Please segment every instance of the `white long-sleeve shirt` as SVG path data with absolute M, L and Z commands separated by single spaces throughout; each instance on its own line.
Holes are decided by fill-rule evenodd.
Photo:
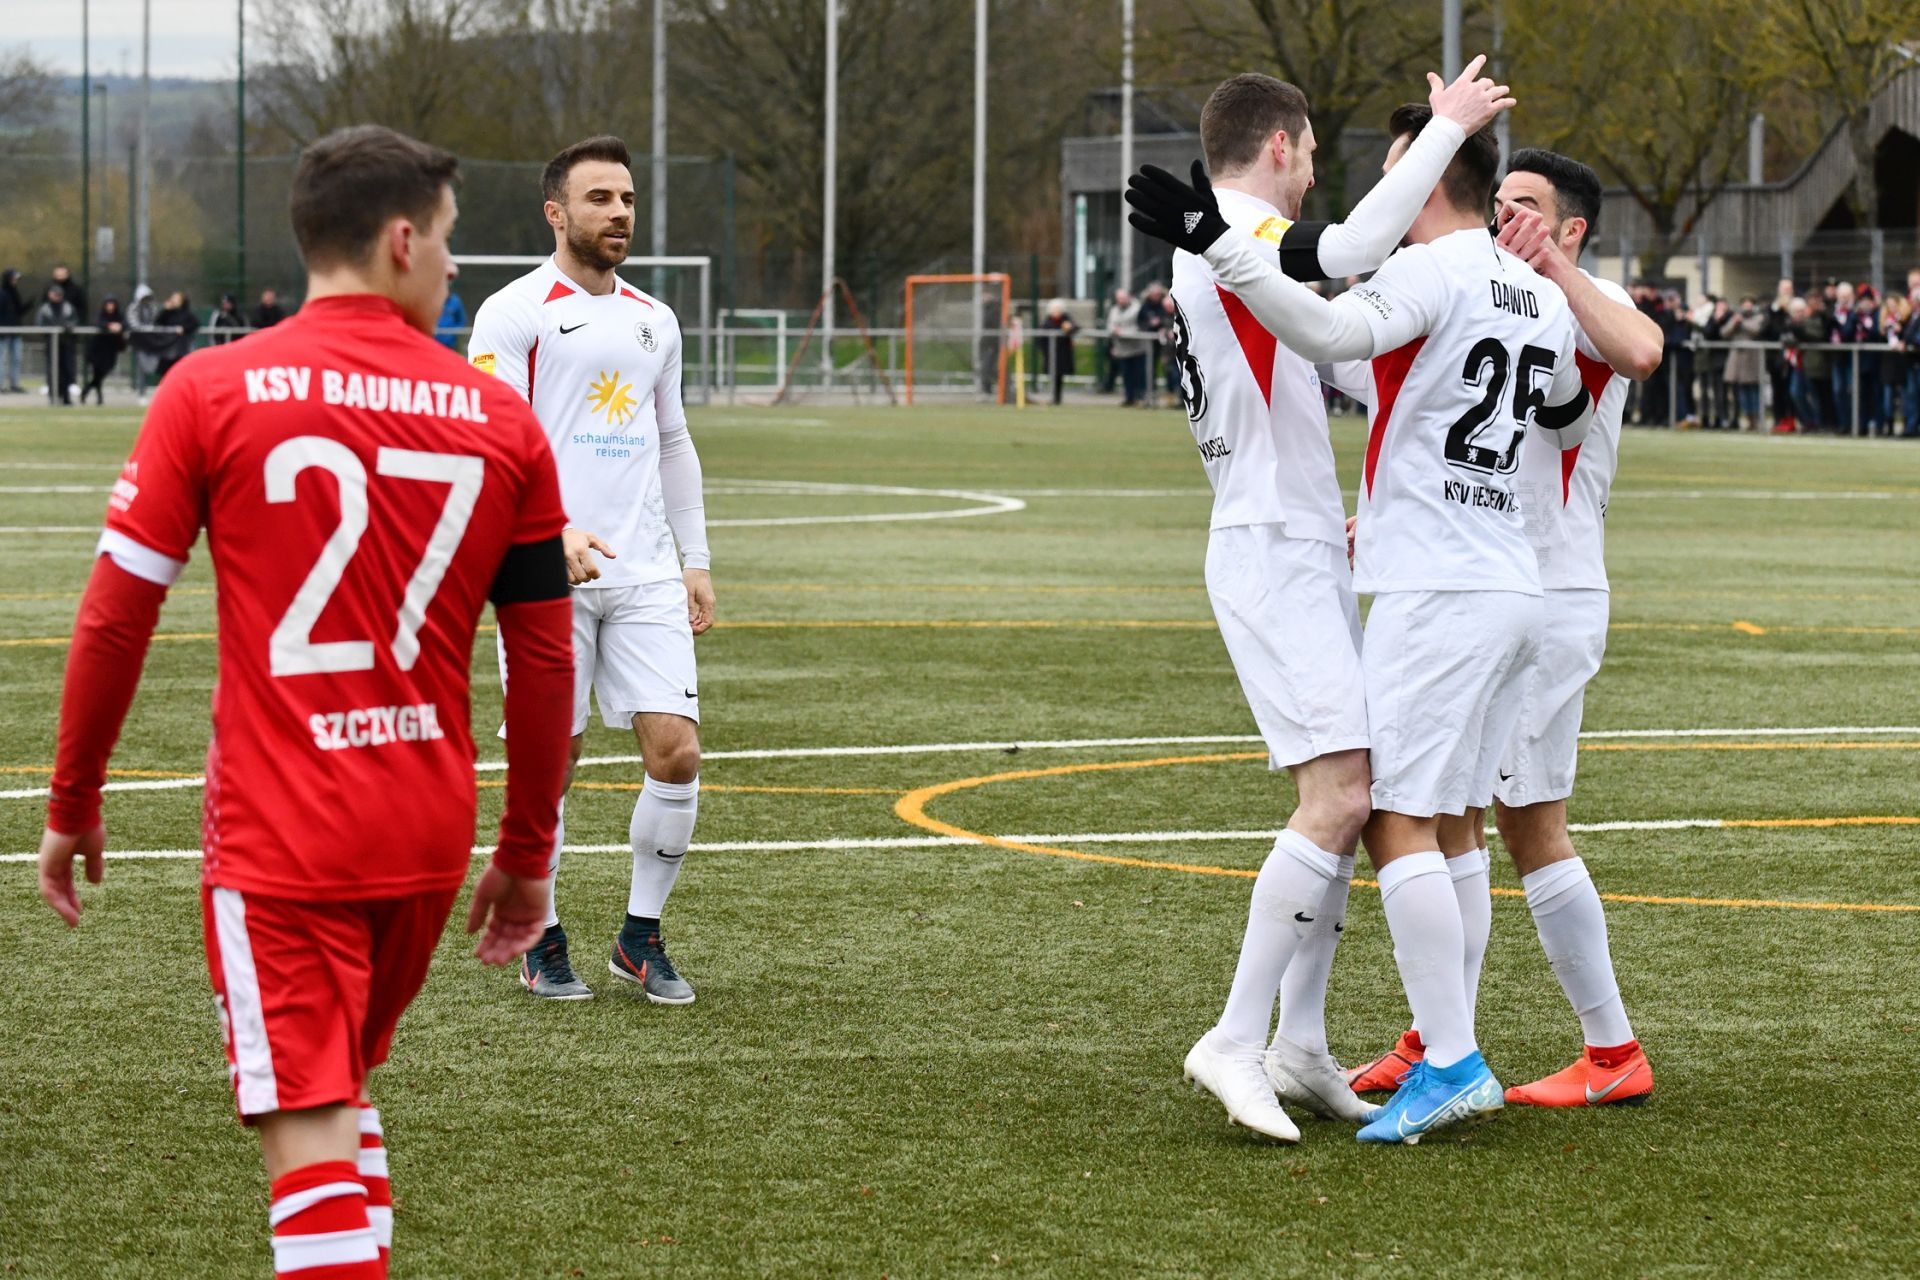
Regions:
M 508 383 L 530 403 L 552 445 L 569 525 L 597 534 L 616 552 L 612 560 L 597 556 L 601 576 L 587 588 L 628 586 L 678 577 L 682 569 L 709 567 L 700 464 L 686 422 L 681 395 L 682 334 L 675 314 L 664 303 L 617 279 L 612 293 L 592 296 L 549 260 L 487 299 L 476 314 L 468 351 L 471 363 Z

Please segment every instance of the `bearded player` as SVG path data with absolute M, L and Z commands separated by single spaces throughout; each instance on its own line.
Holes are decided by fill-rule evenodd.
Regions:
M 1346 906 L 1356 840 L 1368 813 L 1367 718 L 1358 651 L 1359 615 L 1344 554 L 1344 507 L 1313 365 L 1276 343 L 1198 255 L 1175 253 L 1175 348 L 1190 425 L 1214 494 L 1205 576 L 1218 624 L 1275 769 L 1291 771 L 1300 800 L 1256 880 L 1242 948 L 1222 1018 L 1189 1051 L 1186 1078 L 1214 1094 L 1234 1121 L 1276 1141 L 1298 1141 L 1299 1133 L 1274 1094 L 1325 1116 L 1360 1121 L 1372 1111 L 1353 1094 L 1327 1047 L 1324 1020 L 1325 987 Z M 1511 104 L 1504 87 L 1479 78 L 1479 58 L 1450 86 L 1430 76 L 1437 125 L 1341 224 L 1296 222 L 1313 174 L 1314 137 L 1302 91 L 1270 76 L 1243 73 L 1217 86 L 1201 114 L 1201 141 L 1228 222 L 1297 279 L 1316 280 L 1374 269 L 1398 244 L 1463 139 Z M 1284 985 L 1280 1025 L 1272 1029 L 1275 999 Z
M 1486 223 L 1500 157 L 1484 130 L 1463 143 L 1408 232 L 1407 243 L 1371 280 L 1330 303 L 1289 278 L 1247 239 L 1231 235 L 1199 166 L 1191 188 L 1159 172 L 1141 177 L 1128 195 L 1149 212 L 1141 226 L 1203 255 L 1265 328 L 1302 356 L 1327 363 L 1363 361 L 1367 386 L 1341 384 L 1371 406 L 1357 524 L 1354 590 L 1375 595 L 1362 652 L 1374 810 L 1365 831 L 1408 1000 L 1429 1047 L 1394 1098 L 1358 1135 L 1362 1142 L 1414 1143 L 1437 1128 L 1497 1112 L 1504 1094 L 1478 1049 L 1466 986 L 1464 929 L 1445 854 L 1474 848 L 1471 811 L 1491 804 L 1498 764 L 1520 715 L 1527 661 L 1545 617 L 1537 561 L 1527 535 L 1514 475 L 1530 431 L 1540 427 L 1561 449 L 1579 445 L 1591 423 L 1591 400 L 1576 369 L 1572 317 L 1558 289 L 1495 243 Z M 1432 121 L 1430 108 L 1409 103 L 1392 113 L 1387 169 L 1397 166 Z
M 486 300 L 475 317 L 468 358 L 524 396 L 547 431 L 571 525 L 566 534 L 572 594 L 575 669 L 569 778 L 584 749 L 591 693 L 607 727 L 633 731 L 647 772 L 628 827 L 633 861 L 626 916 L 610 952 L 609 971 L 659 1004 L 690 1004 L 696 997 L 661 943 L 661 916 L 689 846 L 698 806 L 699 709 L 693 638 L 711 627 L 714 609 L 699 458 L 687 429 L 681 394 L 682 336 L 672 310 L 615 275 L 630 250 L 634 199 L 628 147 L 616 137 L 596 136 L 567 147 L 549 162 L 543 174 L 544 214 L 555 235 L 554 257 Z M 555 904 L 549 903 L 544 937 L 524 958 L 519 981 L 532 996 L 562 1000 L 590 999 L 593 991 L 575 975 Z M 551 867 L 557 872 L 565 818 L 553 846 Z M 502 681 L 513 679 L 503 654 Z
M 251 339 L 189 356 L 159 389 L 118 483 L 73 635 L 39 880 L 41 893 L 70 926 L 80 921 L 72 861 L 84 857 L 88 881 L 102 879 L 101 784 L 164 599 L 204 525 L 218 591 L 218 676 L 206 773 L 202 897 L 207 955 L 239 1114 L 258 1133 L 273 1197 L 269 1217 L 276 1275 L 374 1280 L 387 1276 L 393 1211 L 382 1123 L 369 1101 L 368 1075 L 386 1059 L 397 1021 L 421 986 L 453 900 L 469 872 L 475 817 L 474 745 L 469 730 L 469 668 L 478 616 L 490 598 L 517 680 L 507 699 L 509 782 L 497 849 L 474 891 L 468 931 L 487 925 L 480 959 L 505 964 L 539 937 L 547 864 L 564 774 L 570 656 L 561 506 L 551 454 L 527 406 L 432 340 L 452 276 L 455 157 L 386 129 L 366 125 L 324 136 L 303 151 L 291 182 L 291 220 L 308 276 L 305 304 L 293 318 Z
M 1597 409 L 1589 438 L 1577 449 L 1558 454 L 1549 447 L 1523 453 L 1521 481 L 1549 619 L 1532 664 L 1522 718 L 1495 787 L 1497 825 L 1520 879 L 1544 950 L 1581 1024 L 1586 1046 L 1581 1060 L 1545 1079 L 1506 1090 L 1507 1103 L 1565 1108 L 1642 1101 L 1653 1091 L 1653 1072 L 1627 1020 L 1613 968 L 1602 901 L 1568 834 L 1566 805 L 1573 788 L 1585 687 L 1602 665 L 1609 614 L 1603 522 L 1615 469 L 1628 381 L 1649 377 L 1662 358 L 1662 333 L 1617 284 L 1588 276 L 1575 265 L 1598 220 L 1602 184 L 1590 167 L 1551 151 L 1528 148 L 1514 153 L 1497 198 L 1503 221 L 1499 242 L 1563 289 L 1576 322 L 1577 362 Z M 1467 936 L 1469 1000 L 1475 995 L 1491 921 L 1484 835 L 1454 883 L 1476 885 L 1477 902 L 1462 907 Z M 1356 1091 L 1390 1091 L 1425 1051 L 1420 1033 L 1411 1028 L 1387 1054 L 1353 1073 Z

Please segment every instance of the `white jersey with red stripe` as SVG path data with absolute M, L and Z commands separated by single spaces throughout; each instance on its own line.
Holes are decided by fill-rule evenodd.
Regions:
M 1538 596 L 1542 582 L 1523 513 L 1526 497 L 1517 481 L 1523 451 L 1545 451 L 1558 458 L 1556 422 L 1574 439 L 1585 429 L 1588 400 L 1576 363 L 1574 325 L 1563 293 L 1518 258 L 1499 249 L 1485 229 L 1469 229 L 1399 250 L 1374 277 L 1350 294 L 1373 334 L 1371 421 L 1363 468 L 1356 536 L 1356 591 L 1514 591 Z
M 1218 284 L 1212 269 L 1199 255 L 1175 252 L 1172 290 L 1177 310 L 1172 340 L 1190 425 L 1215 495 L 1210 528 L 1273 523 L 1291 537 L 1343 545 L 1345 514 L 1331 447 L 1320 382 L 1313 365 L 1279 344 L 1234 294 Z M 1221 212 L 1236 231 L 1277 246 L 1293 224 L 1273 206 L 1247 193 L 1217 188 Z
M 1527 528 L 1538 558 L 1542 588 L 1549 590 L 1607 590 L 1609 586 L 1604 559 L 1604 520 L 1616 467 L 1629 381 L 1611 368 L 1576 320 L 1576 360 L 1583 383 L 1595 404 L 1594 419 L 1586 440 L 1574 449 L 1559 452 L 1551 439 L 1529 444 L 1522 455 L 1521 486 L 1523 493 L 1549 495 L 1548 499 L 1527 504 Z M 1607 299 L 1631 308 L 1631 296 L 1615 282 L 1588 276 Z M 1559 504 L 1549 500 L 1557 492 Z
M 470 363 L 512 385 L 532 406 L 552 446 L 569 525 L 596 533 L 614 549 L 615 558 L 598 560 L 601 576 L 585 588 L 626 587 L 680 577 L 681 569 L 660 480 L 660 435 L 686 427 L 681 395 L 682 335 L 677 319 L 668 305 L 615 278 L 613 292 L 594 296 L 564 274 L 552 258 L 487 299 L 476 314 L 468 348 Z

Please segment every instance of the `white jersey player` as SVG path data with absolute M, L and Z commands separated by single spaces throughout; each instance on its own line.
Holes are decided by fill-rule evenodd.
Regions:
M 681 395 L 682 334 L 672 310 L 615 275 L 630 243 L 634 194 L 626 145 L 604 135 L 573 145 L 550 161 L 543 178 L 546 218 L 555 231 L 555 256 L 486 300 L 476 315 L 469 347 L 470 362 L 507 382 L 529 400 L 552 445 L 569 522 L 567 551 L 573 591 L 575 665 L 572 762 L 583 754 L 591 693 L 608 728 L 633 729 L 645 761 L 646 779 L 629 827 L 633 872 L 626 917 L 608 962 L 614 977 L 639 985 L 654 1003 L 690 1004 L 694 990 L 675 970 L 660 940 L 660 917 L 690 842 L 698 800 L 698 694 L 693 637 L 711 626 L 713 607 L 700 466 L 687 426 Z M 529 993 L 550 999 L 586 999 L 593 993 L 573 972 L 556 908 L 549 906 L 546 935 L 523 961 L 520 980 Z M 554 866 L 564 839 L 564 823 L 555 841 Z
M 1274 768 L 1292 771 L 1300 801 L 1257 878 L 1243 947 L 1224 1013 L 1187 1056 L 1186 1076 L 1218 1097 L 1234 1121 L 1283 1142 L 1299 1137 L 1273 1093 L 1325 1115 L 1359 1121 L 1369 1116 L 1328 1051 L 1324 1023 L 1325 984 L 1345 911 L 1356 841 L 1368 814 L 1367 709 L 1359 657 L 1359 615 L 1345 554 L 1345 516 L 1318 379 L 1311 363 L 1283 347 L 1198 255 L 1179 248 L 1174 258 L 1175 356 L 1193 435 L 1214 493 L 1205 575 L 1216 618 Z M 1244 73 L 1219 84 L 1202 111 L 1201 134 L 1208 167 L 1220 183 L 1219 234 L 1232 234 L 1300 280 L 1372 271 L 1398 244 L 1463 139 L 1509 104 L 1505 88 L 1478 78 L 1481 59 L 1450 87 L 1431 77 L 1439 123 L 1340 225 L 1295 221 L 1312 178 L 1314 141 L 1303 93 L 1273 77 Z M 1158 170 L 1147 170 L 1135 185 L 1136 224 L 1158 235 L 1148 207 Z M 1287 986 L 1278 1030 L 1267 1048 L 1276 995 Z M 1177 245 L 1191 229 L 1175 220 L 1162 235 Z
M 1367 360 L 1358 394 L 1371 408 L 1358 514 L 1355 589 L 1376 594 L 1363 649 L 1375 811 L 1366 833 L 1410 1006 L 1426 1041 L 1426 1056 L 1390 1105 L 1358 1135 L 1368 1142 L 1414 1142 L 1434 1128 L 1499 1109 L 1503 1094 L 1474 1042 L 1461 907 L 1443 849 L 1472 850 L 1477 811 L 1491 802 L 1499 760 L 1520 713 L 1524 671 L 1543 618 L 1540 580 L 1515 479 L 1531 427 L 1547 428 L 1562 449 L 1582 442 L 1593 412 L 1574 360 L 1574 326 L 1561 290 L 1496 245 L 1485 224 L 1498 162 L 1497 145 L 1483 133 L 1467 140 L 1408 234 L 1409 244 L 1367 284 L 1330 303 L 1291 281 L 1241 238 L 1221 236 L 1206 253 L 1221 278 L 1280 339 L 1307 357 L 1326 362 Z M 1389 169 L 1404 155 L 1430 119 L 1427 108 L 1408 105 L 1393 112 Z

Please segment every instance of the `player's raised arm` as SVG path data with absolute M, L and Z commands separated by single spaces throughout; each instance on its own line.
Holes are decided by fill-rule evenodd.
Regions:
M 1298 221 L 1284 231 L 1278 257 L 1280 269 L 1297 280 L 1337 279 L 1372 272 L 1399 246 L 1464 140 L 1515 104 L 1508 87 L 1478 75 L 1486 60 L 1483 54 L 1475 58 L 1450 85 L 1428 72 L 1433 119 L 1398 161 L 1340 223 Z
M 710 572 L 711 562 L 705 523 L 702 468 L 686 420 L 682 398 L 682 364 L 683 336 L 675 325 L 654 396 L 659 435 L 659 475 L 667 519 L 679 549 L 688 596 L 690 626 L 695 636 L 704 633 L 713 624 L 715 601 Z
M 181 572 L 204 519 L 204 461 L 196 433 L 197 397 L 184 377 L 162 384 L 128 464 L 110 496 L 107 524 L 75 624 L 62 696 L 57 754 L 39 860 L 39 892 L 70 926 L 77 924 L 81 908 L 73 875 L 73 859 L 83 858 L 89 883 L 101 882 L 104 835 L 100 801 L 108 761 L 137 689 L 144 660 L 167 591 Z
M 1593 347 L 1615 372 L 1633 381 L 1646 381 L 1659 366 L 1664 354 L 1664 339 L 1658 324 L 1624 298 L 1616 299 L 1576 266 L 1557 243 L 1541 211 L 1508 201 L 1500 209 L 1499 245 L 1519 257 L 1562 290 L 1577 322 Z

